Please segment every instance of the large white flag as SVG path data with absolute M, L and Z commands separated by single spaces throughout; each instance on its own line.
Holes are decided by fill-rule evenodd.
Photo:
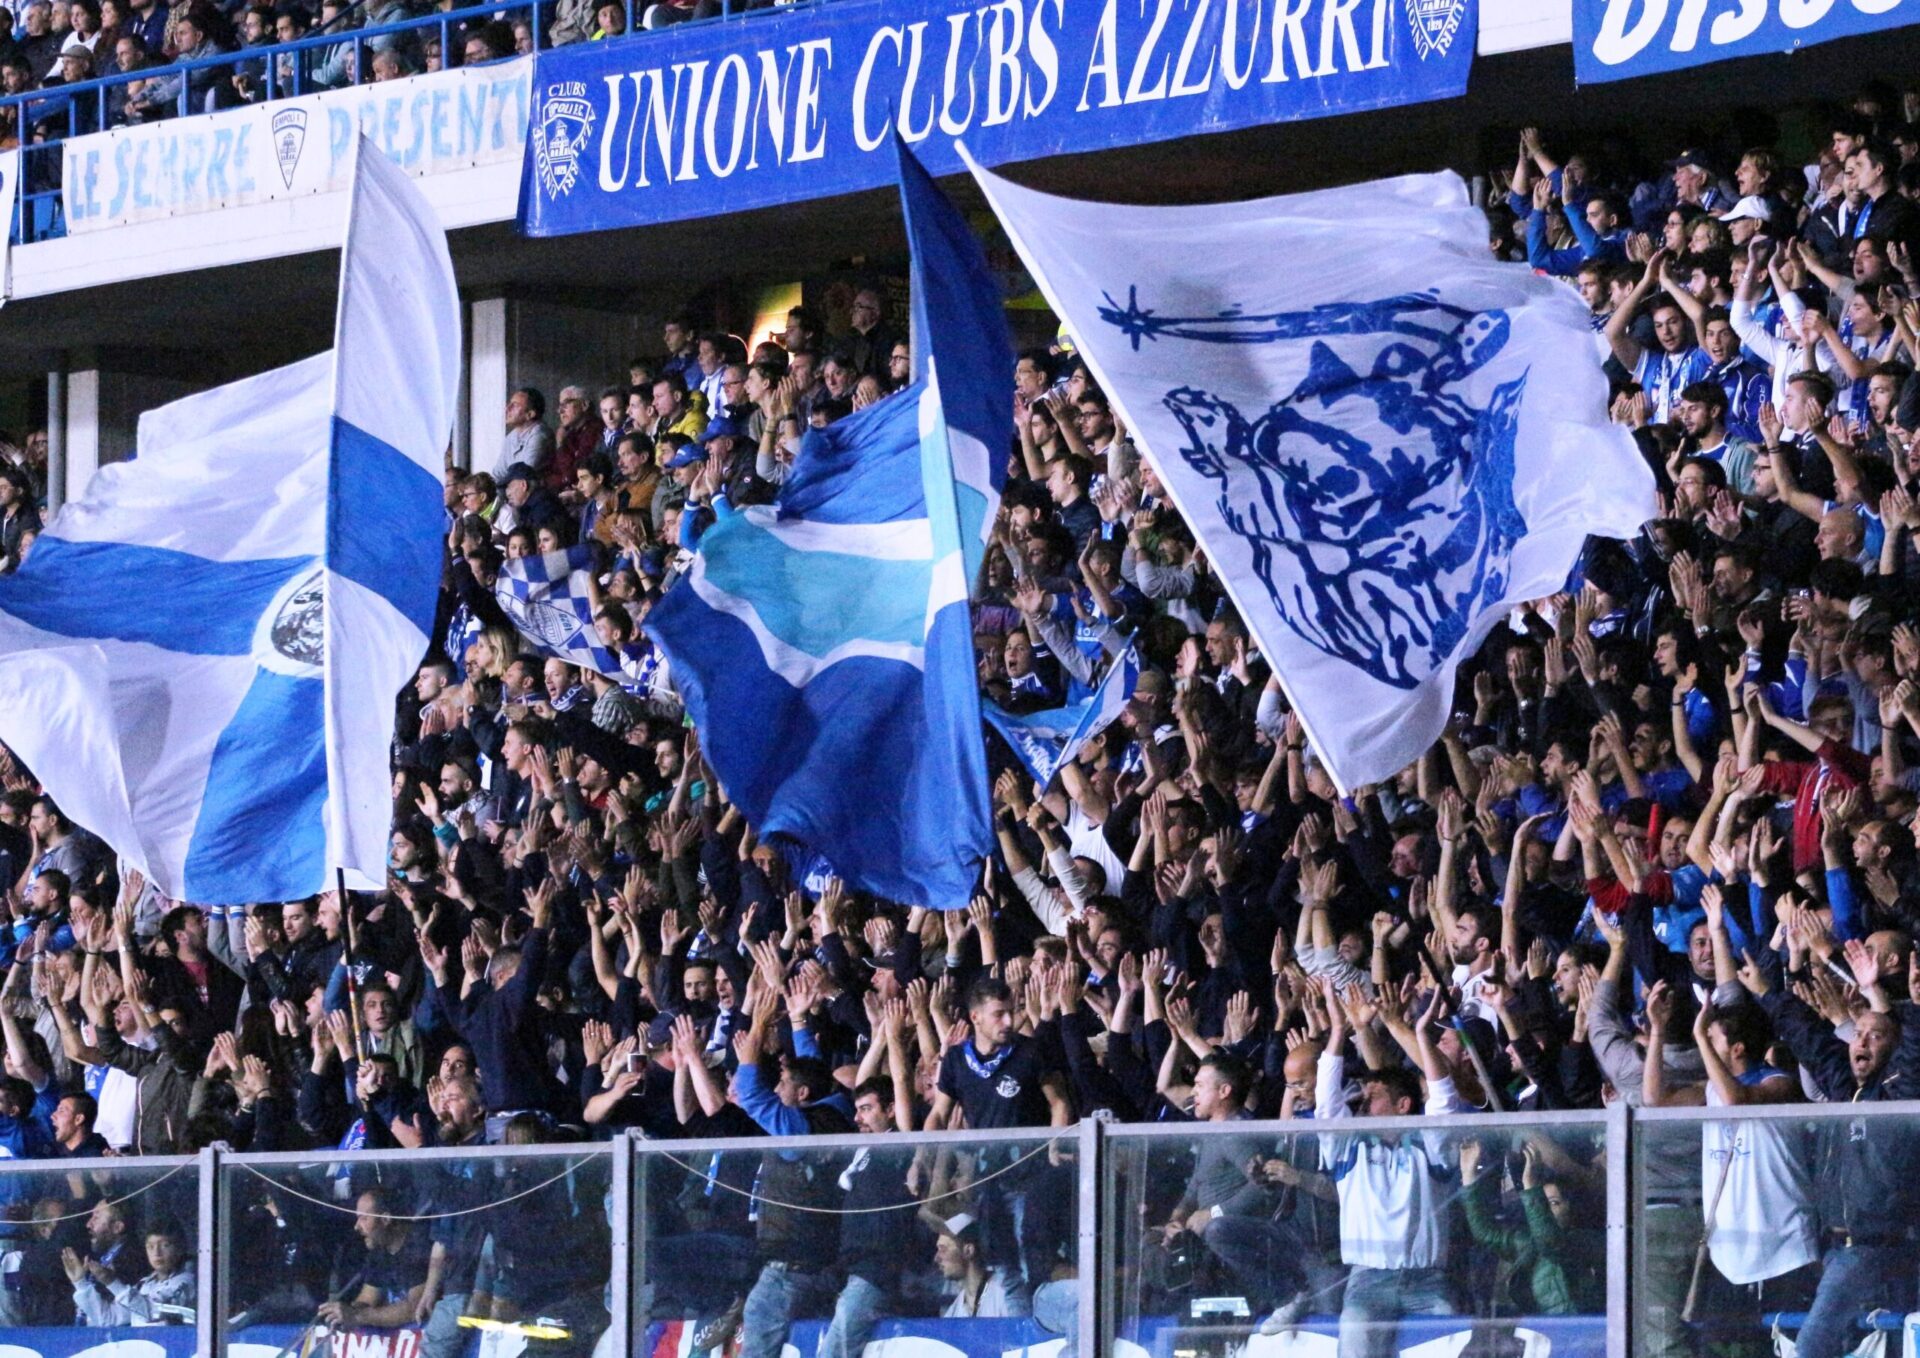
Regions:
M 408 176 L 363 139 L 352 200 L 334 351 L 148 411 L 139 422 L 137 459 L 103 468 L 46 529 L 20 572 L 0 579 L 0 739 L 19 754 L 67 814 L 102 837 L 169 896 L 210 905 L 289 899 L 319 892 L 341 867 L 360 885 L 383 881 L 390 819 L 389 756 L 396 694 L 424 653 L 437 595 L 443 537 L 440 468 L 455 409 L 461 352 L 458 301 L 443 233 Z
M 1485 222 L 1455 174 L 1416 176 L 1294 196 L 1197 207 L 1131 207 L 1069 200 L 1021 188 L 968 162 L 1014 244 L 1203 545 L 1341 787 L 1383 780 L 1418 756 L 1444 729 L 1455 671 L 1512 602 L 1559 591 L 1588 534 L 1628 536 L 1656 512 L 1654 483 L 1629 434 L 1607 421 L 1607 383 L 1594 355 L 1585 310 L 1566 287 L 1488 256 Z

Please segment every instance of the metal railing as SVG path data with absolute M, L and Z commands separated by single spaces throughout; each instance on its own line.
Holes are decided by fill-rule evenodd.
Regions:
M 533 53 L 547 49 L 558 0 L 511 0 L 507 3 L 480 4 L 387 23 L 332 31 L 317 30 L 292 42 L 267 44 L 131 71 L 116 71 L 74 84 L 0 97 L 0 120 L 12 119 L 21 145 L 21 185 L 11 229 L 15 243 L 30 243 L 66 234 L 61 204 L 62 143 L 69 138 L 123 125 L 128 85 L 159 80 L 178 81 L 170 116 L 185 116 L 370 83 L 370 49 L 437 38 L 442 68 L 464 64 L 454 40 L 464 41 L 468 29 L 494 21 L 528 23 Z M 644 32 L 638 27 L 654 0 L 623 0 L 624 32 L 604 39 L 617 42 Z M 721 23 L 746 18 L 760 8 L 735 8 L 736 0 L 720 0 L 721 13 L 685 24 Z M 330 23 L 338 24 L 369 6 L 369 0 L 357 0 Z M 236 73 L 245 75 L 253 87 L 243 99 L 232 82 Z M 796 8 L 785 4 L 770 13 Z
M 1304 1164 L 1352 1139 L 1383 1163 L 1416 1143 L 1458 1163 L 1469 1144 L 1510 1211 L 1521 1194 L 1520 1153 L 1549 1142 L 1565 1150 L 1594 1214 L 1568 1224 L 1594 1238 L 1593 1267 L 1604 1274 L 1604 1301 L 1546 1313 L 1463 1307 L 1456 1319 L 1413 1320 L 1423 1326 L 1555 1333 L 1571 1353 L 1623 1358 L 1657 1339 L 1654 1294 L 1691 1295 L 1713 1276 L 1700 1223 L 1718 1207 L 1711 1149 L 1701 1130 L 1770 1126 L 1784 1144 L 1803 1146 L 1816 1175 L 1817 1147 L 1871 1140 L 1920 1149 L 1920 1102 L 1667 1110 L 1633 1114 L 1624 1105 L 1567 1113 L 1127 1125 L 1095 1117 L 1062 1129 L 660 1141 L 628 1133 L 609 1142 L 362 1152 L 233 1153 L 217 1146 L 192 1157 L 0 1162 L 1 1231 L 22 1240 L 52 1207 L 105 1197 L 132 1219 L 186 1223 L 198 1303 L 171 1314 L 194 1325 L 192 1353 L 222 1355 L 230 1343 L 300 1344 L 314 1338 L 314 1295 L 359 1296 L 354 1260 L 367 1258 L 365 1206 L 391 1214 L 392 1229 L 430 1231 L 434 1240 L 464 1239 L 465 1276 L 449 1275 L 426 1323 L 552 1332 L 609 1354 L 651 1351 L 661 1326 L 711 1315 L 673 1291 L 691 1279 L 739 1297 L 778 1253 L 761 1217 L 781 1209 L 831 1242 L 791 1268 L 831 1270 L 845 1226 L 823 1218 L 898 1211 L 911 1219 L 923 1243 L 958 1210 L 1045 1225 L 1052 1309 L 983 1337 L 996 1352 L 1066 1334 L 1084 1358 L 1176 1347 L 1224 1353 L 1242 1343 L 1262 1317 L 1219 1318 L 1231 1295 L 1195 1296 L 1189 1314 L 1141 1292 L 1143 1224 L 1149 1239 L 1208 1145 L 1223 1138 L 1270 1155 L 1305 1150 Z M 830 1185 L 862 1164 L 898 1195 L 842 1211 Z M 933 1318 L 925 1297 L 889 1305 L 876 1338 L 954 1325 Z M 1647 1229 L 1653 1211 L 1691 1212 L 1680 1257 L 1658 1255 Z M 1780 1307 L 1735 1309 L 1704 1316 L 1704 1323 L 1750 1328 L 1774 1322 Z M 1824 1219 L 1848 1189 L 1822 1180 L 1804 1207 Z M 1459 1177 L 1434 1193 L 1442 1218 L 1470 1207 Z M 1456 1227 L 1448 1271 L 1457 1277 L 1476 1261 L 1460 1253 L 1481 1231 Z M 1337 1299 L 1304 1322 L 1324 1332 L 1346 1322 Z M 835 1311 L 830 1294 L 793 1317 L 820 1328 Z M 479 1313 L 489 1291 L 513 1298 L 507 1320 Z M 933 1271 L 936 1253 L 901 1260 L 905 1273 Z M 279 1290 L 307 1276 L 314 1288 L 290 1304 Z M 296 1260 L 284 1250 L 319 1249 L 332 1241 L 331 1258 Z M 805 1182 L 825 1191 L 809 1202 L 782 1201 Z M 1650 1188 L 1648 1163 L 1663 1156 L 1669 1178 Z M 777 1187 L 775 1160 L 800 1169 Z M 361 1196 L 385 1192 L 384 1210 Z M 1670 1170 L 1684 1165 L 1678 1194 Z

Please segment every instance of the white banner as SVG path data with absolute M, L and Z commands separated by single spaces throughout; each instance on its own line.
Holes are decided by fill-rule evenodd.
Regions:
M 422 176 L 521 160 L 526 134 L 532 57 L 468 67 L 87 135 L 64 143 L 63 198 L 70 235 L 135 223 L 345 189 L 350 185 L 354 137 L 362 132 L 410 175 Z
M 12 286 L 10 256 L 16 207 L 19 196 L 19 182 L 23 167 L 22 153 L 17 149 L 0 155 L 0 305 L 11 296 Z

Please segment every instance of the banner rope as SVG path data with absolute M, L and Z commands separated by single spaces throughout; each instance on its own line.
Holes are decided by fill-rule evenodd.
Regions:
M 713 1186 L 763 1205 L 794 1211 L 833 1216 L 848 1216 L 903 1211 L 971 1192 L 980 1186 L 1013 1171 L 1042 1153 L 1049 1152 L 1060 1143 L 1061 1138 L 1052 1138 L 999 1169 L 959 1187 L 927 1198 L 887 1205 L 849 1209 L 786 1202 L 728 1184 L 688 1164 L 670 1152 L 652 1151 L 647 1153 L 671 1162 L 693 1177 L 709 1181 Z M 750 1152 L 729 1151 L 719 1154 L 737 1154 Z
M 145 1185 L 117 1198 L 105 1199 L 82 1212 L 64 1214 L 51 1217 L 35 1217 L 25 1224 L 50 1224 L 87 1218 L 100 1206 L 118 1206 L 144 1194 L 194 1165 L 193 1160 L 175 1166 Z M 111 1165 L 111 1159 L 102 1156 L 102 1165 Z M 92 1171 L 66 1171 L 86 1174 Z
M 378 1219 L 406 1222 L 434 1221 L 460 1217 L 494 1209 L 532 1195 L 569 1176 L 596 1156 L 577 1160 L 562 1171 L 524 1190 L 476 1206 L 435 1213 L 417 1214 L 378 1213 Z M 242 1163 L 237 1165 L 288 1196 L 343 1214 L 358 1215 L 358 1209 L 304 1193 L 283 1183 L 251 1165 Z M 371 1162 L 377 1164 L 394 1162 Z

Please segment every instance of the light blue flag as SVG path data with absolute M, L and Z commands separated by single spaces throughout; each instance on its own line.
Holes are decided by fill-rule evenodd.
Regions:
M 0 733 L 72 818 L 96 832 L 168 896 L 211 906 L 298 898 L 327 888 L 337 867 L 359 886 L 383 882 L 391 815 L 389 764 L 396 694 L 424 653 L 437 597 L 444 523 L 439 474 L 459 390 L 460 312 L 443 233 L 409 177 L 363 141 L 354 180 L 334 351 L 151 410 L 140 419 L 137 461 L 104 467 L 49 526 L 22 571 L 0 580 Z
M 644 626 L 667 656 L 718 781 L 764 840 L 783 841 L 822 854 L 851 885 L 908 903 L 954 909 L 966 904 L 991 840 L 967 592 L 957 547 L 937 556 L 922 478 L 921 428 L 928 389 L 917 383 L 824 429 L 810 432 L 774 505 L 720 510 L 685 578 L 650 613 Z
M 1006 740 L 1039 785 L 1049 784 L 1060 769 L 1076 758 L 1083 746 L 1120 716 L 1138 684 L 1141 668 L 1136 649 L 1130 645 L 1110 666 L 1092 695 L 1080 702 L 1058 708 L 1017 715 L 988 702 L 982 702 L 985 718 Z
M 930 181 L 902 155 L 903 202 L 914 247 L 912 287 L 938 325 L 937 358 L 920 339 L 928 375 L 875 405 L 808 435 L 774 505 L 720 510 L 685 579 L 649 615 L 645 627 L 667 656 L 716 777 L 761 836 L 822 855 L 853 886 L 904 902 L 945 909 L 965 905 L 993 842 L 968 594 L 982 531 L 998 489 L 988 450 L 1010 434 L 1011 360 L 991 275 L 965 260 L 966 226 Z M 994 408 L 1009 429 L 997 436 L 986 425 Z

